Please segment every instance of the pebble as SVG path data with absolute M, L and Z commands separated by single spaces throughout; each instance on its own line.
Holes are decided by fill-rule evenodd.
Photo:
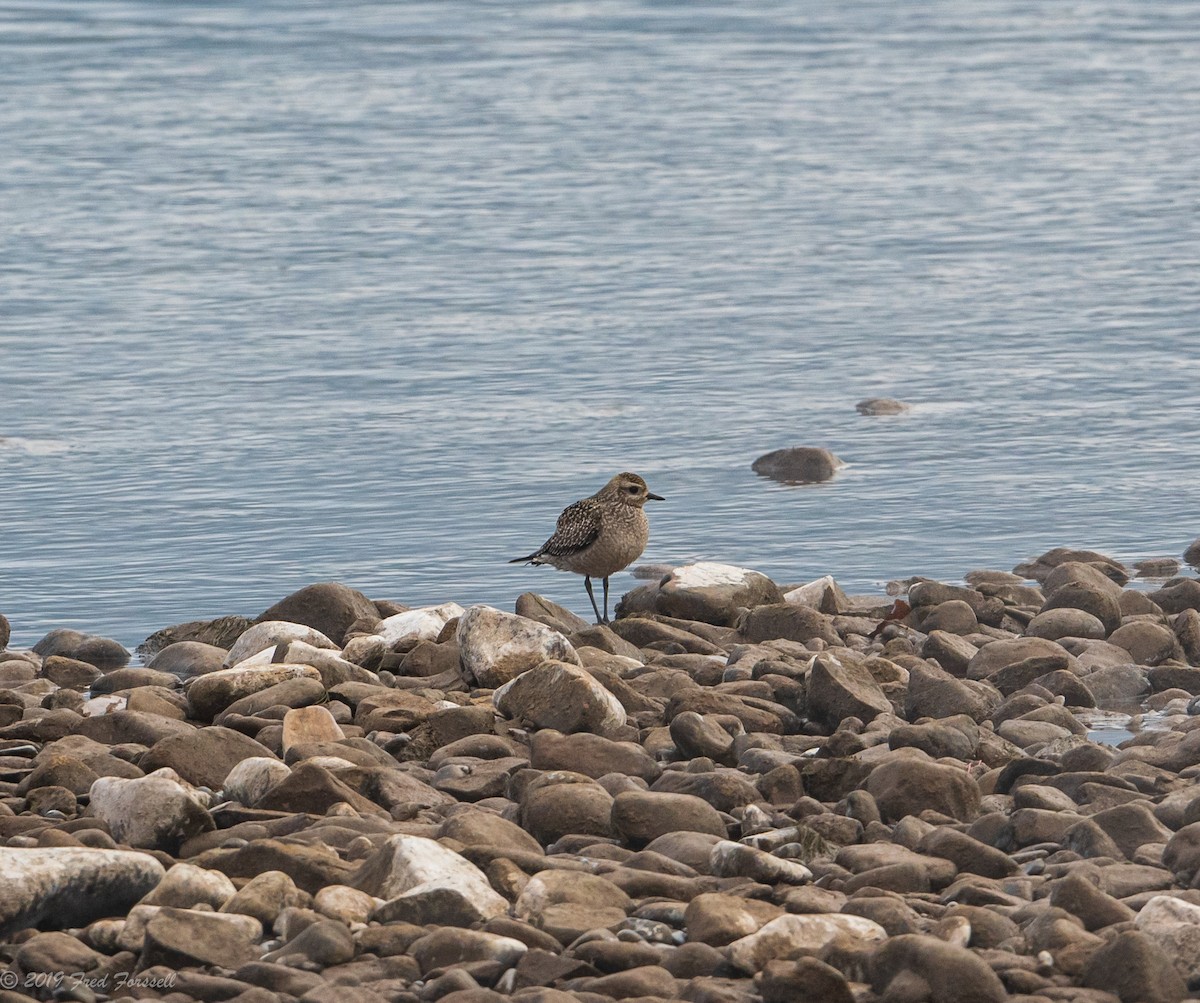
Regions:
M 1128 591 L 1129 571 L 1103 553 L 1058 548 L 1009 572 L 973 570 L 966 585 L 914 579 L 905 584 L 909 610 L 880 628 L 888 599 L 848 596 L 828 577 L 785 589 L 751 569 L 711 562 L 669 568 L 623 598 L 612 627 L 597 627 L 530 593 L 511 612 L 452 604 L 408 610 L 330 582 L 303 588 L 251 621 L 231 617 L 168 628 L 146 642 L 149 667 L 127 667 L 128 651 L 108 640 L 61 630 L 0 662 L 0 929 L 13 943 L 11 970 L 174 973 L 181 999 L 421 1000 L 592 1003 L 614 998 L 780 1003 L 787 1001 L 1179 1000 L 1200 977 L 1200 808 L 1192 790 L 1200 753 L 1187 710 L 1200 688 L 1200 584 L 1180 577 L 1149 593 Z M 1118 749 L 1093 739 L 1092 726 L 1116 700 L 1154 708 Z M 121 707 L 84 717 L 89 689 Z

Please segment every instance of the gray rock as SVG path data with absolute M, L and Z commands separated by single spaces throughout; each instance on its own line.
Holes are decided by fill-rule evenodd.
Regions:
M 762 970 L 772 960 L 790 960 L 817 955 L 830 946 L 853 948 L 882 943 L 887 937 L 887 931 L 878 924 L 862 917 L 839 914 L 787 915 L 770 921 L 754 933 L 734 941 L 728 948 L 728 961 L 736 969 L 749 975 Z
M 1130 651 L 1131 661 L 1138 665 L 1155 666 L 1169 659 L 1180 659 L 1183 655 L 1183 651 L 1175 632 L 1162 624 L 1145 621 L 1133 621 L 1124 624 L 1112 632 L 1108 642 Z
M 48 922 L 63 926 L 82 926 L 104 916 L 122 915 L 164 878 L 165 870 L 160 862 L 147 854 L 128 851 L 69 847 L 26 849 L 9 848 L 0 853 L 0 882 L 5 892 L 0 898 L 0 935 L 7 935 Z
M 913 935 L 892 937 L 870 960 L 870 979 L 872 989 L 884 999 L 924 999 L 931 1003 L 1001 1003 L 1008 998 L 1008 993 L 998 977 L 985 961 L 970 951 L 933 937 Z
M 148 667 L 156 670 L 170 673 L 182 680 L 222 669 L 228 653 L 227 649 L 199 641 L 180 641 L 168 645 L 159 650 L 148 662 Z
M 1151 937 L 1139 930 L 1121 932 L 1093 953 L 1082 973 L 1082 985 L 1114 992 L 1125 1003 L 1176 1003 L 1187 995 L 1186 984 L 1173 964 L 1172 959 Z
M 272 753 L 262 744 L 239 732 L 219 725 L 191 730 L 161 739 L 139 758 L 138 765 L 147 774 L 167 766 L 190 784 L 216 790 L 223 786 L 230 772 L 242 761 L 252 758 L 273 758 Z
M 816 483 L 829 480 L 845 463 L 827 449 L 816 447 L 790 447 L 772 451 L 757 458 L 752 465 L 752 470 L 762 476 L 788 484 Z
M 694 831 L 726 836 L 726 826 L 717 810 L 704 800 L 694 795 L 636 791 L 624 791 L 616 796 L 613 802 L 611 820 L 613 828 L 632 844 L 643 845 L 666 833 L 681 831 Z
M 1067 607 L 1044 610 L 1034 617 L 1026 629 L 1027 636 L 1042 638 L 1055 641 L 1065 637 L 1077 637 L 1095 639 L 1103 639 L 1108 635 L 1104 624 L 1095 616 L 1083 610 Z
M 289 767 L 273 757 L 259 756 L 241 760 L 228 774 L 224 782 L 224 792 L 226 797 L 245 806 L 254 805 L 272 789 L 288 777 L 291 771 Z
M 498 710 L 508 718 L 536 729 L 550 728 L 563 733 L 586 732 L 610 734 L 626 723 L 626 713 L 619 700 L 586 671 L 578 666 L 557 661 L 547 661 L 529 669 L 500 687 L 493 693 L 493 702 Z
M 206 674 L 192 680 L 187 689 L 189 715 L 196 720 L 209 721 L 241 699 L 288 680 L 307 679 L 320 683 L 320 673 L 313 666 L 281 663 L 243 666 Z
M 185 840 L 201 832 L 212 830 L 215 826 L 200 795 L 181 784 L 171 770 L 161 770 L 144 777 L 130 779 L 110 777 L 102 777 L 94 782 L 90 791 L 90 808 L 93 815 L 104 822 L 116 841 L 135 847 L 175 853 Z
M 808 679 L 807 699 L 809 715 L 828 729 L 836 728 L 841 721 L 851 716 L 868 723 L 878 715 L 892 712 L 892 705 L 867 668 L 855 662 L 841 661 L 831 654 L 823 653 L 814 660 Z
M 892 398 L 869 398 L 858 402 L 855 406 L 858 413 L 868 416 L 893 415 L 903 413 L 911 409 L 911 405 Z
M 509 902 L 493 890 L 483 872 L 458 854 L 431 839 L 415 836 L 397 835 L 389 838 L 362 866 L 350 882 L 351 886 L 389 901 L 377 911 L 375 918 L 384 923 L 402 916 L 419 915 L 418 910 L 434 894 L 454 896 L 462 913 L 468 916 L 468 923 L 481 922 L 506 911 Z
M 89 663 L 102 671 L 109 671 L 127 665 L 131 656 L 129 651 L 114 640 L 65 628 L 60 628 L 51 631 L 35 644 L 32 650 L 44 658 L 53 655 L 59 655 Z
M 374 603 L 362 593 L 337 582 L 325 582 L 308 585 L 284 598 L 261 614 L 255 622 L 280 621 L 296 623 L 310 627 L 340 645 L 350 627 L 360 621 L 374 621 L 380 618 Z
M 934 762 L 914 750 L 910 756 L 907 750 L 901 750 L 872 771 L 866 782 L 866 790 L 874 797 L 885 822 L 896 822 L 908 815 L 919 815 L 922 810 L 931 809 L 961 821 L 972 821 L 980 811 L 981 797 L 978 785 L 964 770 Z
M 783 602 L 760 605 L 750 610 L 740 625 L 740 633 L 750 643 L 782 639 L 803 644 L 818 638 L 829 645 L 841 645 L 841 639 L 833 627 L 830 617 L 810 607 Z
M 220 872 L 197 867 L 187 863 L 177 863 L 168 870 L 162 881 L 140 900 L 140 904 L 190 909 L 201 904 L 218 911 L 238 891 L 229 878 Z
M 259 957 L 256 941 L 263 935 L 259 924 L 250 917 L 180 909 L 162 908 L 146 922 L 141 964 L 144 969 L 159 964 L 175 970 L 194 965 L 217 965 L 234 968 Z

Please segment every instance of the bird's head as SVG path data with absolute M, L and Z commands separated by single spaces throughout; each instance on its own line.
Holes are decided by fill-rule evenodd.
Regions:
M 612 478 L 600 493 L 601 495 L 631 506 L 640 508 L 649 500 L 665 500 L 660 495 L 650 492 L 643 478 L 633 473 L 625 472 L 619 474 Z

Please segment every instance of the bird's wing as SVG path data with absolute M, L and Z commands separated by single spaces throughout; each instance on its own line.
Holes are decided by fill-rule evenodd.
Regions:
M 585 549 L 598 539 L 601 529 L 601 505 L 592 499 L 588 498 L 574 503 L 566 508 L 558 518 L 555 532 L 540 549 L 539 555 L 554 557 L 567 557 Z

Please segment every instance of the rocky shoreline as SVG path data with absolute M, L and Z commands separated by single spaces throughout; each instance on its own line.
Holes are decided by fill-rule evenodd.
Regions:
M 961 587 L 920 579 L 907 584 L 904 599 L 846 596 L 830 578 L 787 589 L 752 571 L 719 564 L 690 565 L 627 593 L 611 626 L 594 626 L 536 594 L 520 596 L 515 613 L 451 604 L 409 610 L 330 582 L 304 588 L 260 615 L 176 625 L 146 640 L 142 667 L 114 640 L 54 630 L 29 651 L 7 650 L 8 622 L 0 627 L 0 1003 L 30 998 L 333 1003 L 549 1003 L 680 1000 L 696 1003 L 988 1003 L 999 1000 L 1158 1003 L 1200 996 L 1200 720 L 1189 713 L 1200 690 L 1200 579 L 1179 576 L 1150 592 L 1127 588 L 1130 572 L 1101 553 L 1058 549 L 1011 572 L 971 572 Z M 1163 725 L 1113 748 L 1088 739 L 1088 712 L 1133 700 L 1162 714 Z

